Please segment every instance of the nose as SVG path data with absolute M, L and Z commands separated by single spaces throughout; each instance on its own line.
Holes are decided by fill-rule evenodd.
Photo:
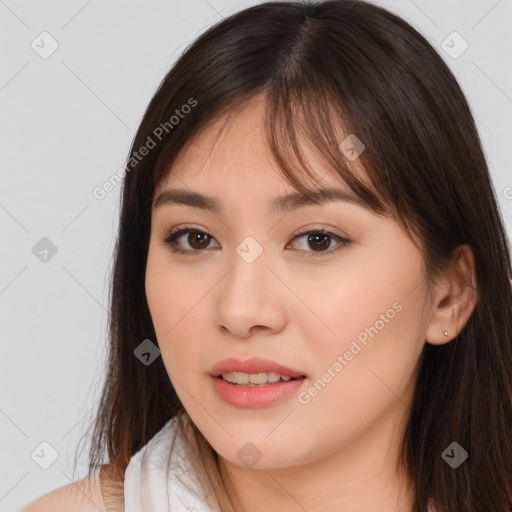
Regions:
M 265 250 L 251 263 L 237 253 L 233 255 L 231 268 L 216 288 L 214 320 L 219 329 L 225 334 L 230 333 L 237 338 L 248 338 L 260 331 L 268 335 L 281 331 L 286 323 L 285 296 L 285 287 L 270 268 L 267 254 Z

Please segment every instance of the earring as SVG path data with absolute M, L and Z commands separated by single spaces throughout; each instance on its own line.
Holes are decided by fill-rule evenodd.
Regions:
M 448 331 L 444 331 L 444 336 L 447 337 L 448 337 Z

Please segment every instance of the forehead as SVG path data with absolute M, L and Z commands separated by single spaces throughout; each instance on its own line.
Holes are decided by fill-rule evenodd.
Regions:
M 230 170 L 243 168 L 256 170 L 260 172 L 269 171 L 275 168 L 266 143 L 263 123 L 264 109 L 264 100 L 260 97 L 249 100 L 243 105 L 230 111 L 219 119 L 215 119 L 202 128 L 186 145 L 177 156 L 166 179 L 167 185 L 181 179 L 195 179 L 198 175 L 202 180 L 209 179 L 225 179 Z
M 178 155 L 155 191 L 155 195 L 172 186 L 188 184 L 203 184 L 208 187 L 225 186 L 236 183 L 240 187 L 254 189 L 255 185 L 266 184 L 271 188 L 289 192 L 297 190 L 285 178 L 269 147 L 264 125 L 265 107 L 265 96 L 258 95 L 230 111 L 225 115 L 208 123 L 188 142 Z M 318 186 L 326 186 L 349 189 L 340 175 L 327 165 L 326 159 L 306 141 L 302 141 L 300 147 L 317 181 L 316 185 L 308 176 L 300 180 L 314 188 Z M 356 160 L 349 163 L 353 173 L 367 185 L 371 185 L 365 171 Z

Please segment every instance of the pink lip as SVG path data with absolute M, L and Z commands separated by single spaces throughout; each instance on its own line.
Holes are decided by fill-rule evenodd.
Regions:
M 233 358 L 228 358 L 218 362 L 209 372 L 214 390 L 224 401 L 234 406 L 248 408 L 264 407 L 277 400 L 296 393 L 303 385 L 308 376 L 304 372 L 287 367 L 273 361 L 262 358 L 251 358 L 244 360 Z M 220 377 L 222 373 L 229 373 L 233 372 L 254 373 L 273 372 L 292 377 L 294 379 L 286 382 L 281 381 L 260 386 L 237 385 L 229 383 Z
M 280 364 L 270 360 L 262 358 L 251 358 L 244 360 L 233 358 L 227 358 L 216 363 L 209 373 L 213 377 L 218 377 L 223 373 L 239 372 L 246 373 L 256 373 L 273 372 L 289 376 L 294 378 L 305 377 L 309 377 L 305 372 L 286 367 Z
M 264 407 L 280 399 L 296 394 L 303 385 L 307 379 L 305 378 L 299 378 L 285 382 L 280 381 L 276 383 L 268 384 L 260 386 L 252 386 L 231 384 L 219 377 L 210 376 L 213 387 L 218 396 L 227 403 L 236 407 L 247 408 L 259 408 Z

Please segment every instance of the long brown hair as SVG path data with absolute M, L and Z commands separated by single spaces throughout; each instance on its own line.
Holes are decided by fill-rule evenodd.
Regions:
M 261 92 L 266 96 L 265 123 L 269 146 L 287 181 L 307 196 L 306 178 L 313 176 L 301 151 L 303 140 L 312 145 L 357 195 L 377 214 L 394 215 L 409 235 L 418 235 L 430 283 L 445 269 L 455 248 L 466 243 L 474 253 L 478 302 L 466 326 L 452 341 L 436 347 L 426 342 L 400 456 L 416 488 L 414 510 L 425 512 L 430 503 L 437 512 L 512 511 L 512 298 L 510 249 L 483 149 L 470 108 L 458 83 L 443 60 L 423 36 L 402 19 L 383 8 L 359 0 L 330 0 L 322 2 L 267 2 L 242 10 L 212 26 L 184 51 L 163 80 L 145 112 L 132 144 L 123 182 L 119 228 L 110 287 L 109 346 L 107 374 L 91 436 L 89 476 L 96 474 L 100 464 L 108 462 L 119 468 L 120 479 L 129 460 L 171 417 L 187 418 L 160 357 L 146 367 L 133 353 L 145 338 L 157 342 L 145 295 L 145 272 L 149 241 L 152 202 L 155 188 L 168 174 L 177 155 L 199 130 Z M 359 158 L 378 194 L 373 193 L 354 173 L 350 160 L 340 151 L 339 126 L 347 134 L 354 134 L 367 146 Z M 216 454 L 195 426 L 186 423 L 189 448 L 198 452 L 211 481 L 220 482 Z M 455 440 L 469 453 L 469 458 L 454 471 L 440 455 Z M 233 510 L 221 485 L 214 491 L 223 511 Z

